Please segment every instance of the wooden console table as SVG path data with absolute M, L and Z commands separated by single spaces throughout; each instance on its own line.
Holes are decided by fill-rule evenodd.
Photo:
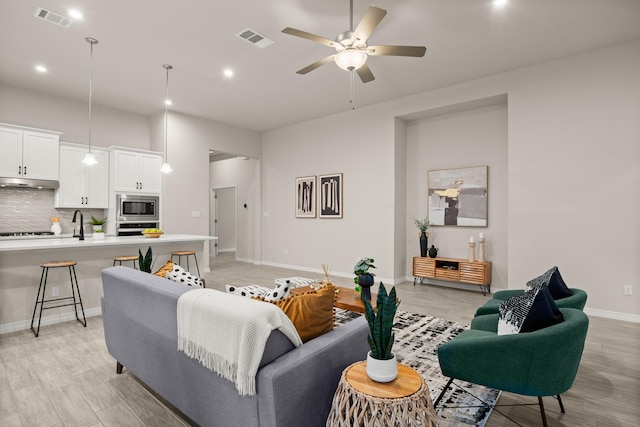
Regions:
M 437 420 L 427 384 L 417 372 L 406 365 L 398 364 L 398 378 L 388 383 L 381 383 L 371 380 L 366 373 L 366 362 L 356 362 L 344 370 L 334 397 L 331 410 L 326 423 L 327 427 L 373 426 L 386 427 L 408 427 L 412 426 L 437 427 Z
M 492 276 L 492 263 L 489 261 L 469 261 L 464 259 L 446 258 L 441 258 L 413 257 L 413 266 L 414 286 L 418 280 L 422 283 L 424 278 L 463 283 L 479 285 L 484 295 L 490 292 L 490 287 Z

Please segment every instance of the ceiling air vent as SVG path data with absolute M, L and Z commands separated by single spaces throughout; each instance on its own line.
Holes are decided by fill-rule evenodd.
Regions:
M 62 27 L 66 29 L 70 27 L 73 22 L 71 19 L 58 13 L 45 9 L 39 6 L 34 15 L 36 17 L 46 21 L 57 25 Z
M 269 46 L 274 43 L 273 41 L 260 34 L 253 30 L 246 28 L 236 35 L 238 37 L 255 46 L 262 49 Z

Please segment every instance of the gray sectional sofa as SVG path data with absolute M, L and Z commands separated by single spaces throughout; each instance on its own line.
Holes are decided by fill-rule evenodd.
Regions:
M 296 348 L 280 331 L 273 331 L 268 340 L 256 378 L 257 395 L 241 397 L 233 383 L 204 367 L 196 360 L 177 350 L 177 301 L 180 295 L 193 288 L 129 268 L 117 266 L 102 271 L 104 295 L 101 301 L 106 345 L 120 370 L 123 366 L 193 421 L 202 426 L 248 427 L 253 426 L 280 427 L 324 426 L 342 370 L 351 363 L 365 359 L 368 350 L 367 337 L 368 327 L 363 316 Z

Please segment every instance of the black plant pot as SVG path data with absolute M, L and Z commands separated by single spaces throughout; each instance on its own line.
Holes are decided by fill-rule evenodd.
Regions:
M 421 257 L 425 257 L 427 256 L 428 246 L 428 236 L 427 238 L 426 232 L 421 232 L 420 239 L 420 249 Z
M 361 298 L 371 300 L 371 294 L 370 289 L 374 282 L 374 277 L 370 274 L 358 275 L 358 283 L 361 287 Z
M 435 258 L 437 257 L 438 249 L 434 247 L 434 245 L 432 245 L 432 246 L 429 250 L 429 257 L 431 258 Z

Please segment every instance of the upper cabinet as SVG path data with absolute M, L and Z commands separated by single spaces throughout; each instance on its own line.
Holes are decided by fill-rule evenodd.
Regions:
M 107 209 L 109 204 L 108 194 L 109 176 L 109 157 L 107 152 L 93 146 L 91 151 L 98 163 L 89 167 L 81 162 L 88 150 L 88 146 L 61 142 L 60 147 L 60 187 L 56 190 L 54 202 L 56 208 L 84 208 Z
M 54 180 L 59 180 L 59 132 L 48 131 L 8 125 L 0 125 L 0 169 L 0 177 Z
M 112 190 L 116 192 L 143 193 L 147 193 L 160 194 L 162 190 L 162 175 L 160 171 L 162 164 L 162 156 L 154 153 L 148 153 L 116 149 L 111 152 L 111 170 L 110 174 L 112 185 Z

